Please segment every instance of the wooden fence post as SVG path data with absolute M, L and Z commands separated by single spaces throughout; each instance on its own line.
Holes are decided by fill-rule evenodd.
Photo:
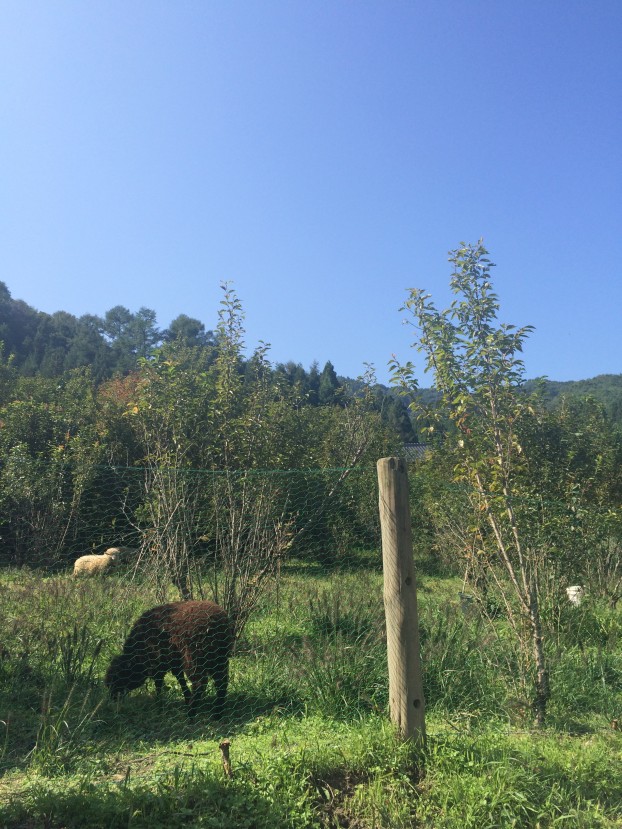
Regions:
M 378 459 L 379 506 L 382 536 L 384 583 L 384 603 L 386 616 L 390 706 L 391 718 L 403 739 L 412 739 L 423 744 L 425 740 L 425 710 L 419 644 L 416 584 L 413 557 L 408 478 L 404 461 L 396 457 Z

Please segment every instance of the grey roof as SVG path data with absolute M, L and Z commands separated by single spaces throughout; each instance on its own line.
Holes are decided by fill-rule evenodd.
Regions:
M 426 451 L 430 449 L 430 446 L 426 444 L 414 443 L 407 443 L 402 446 L 401 456 L 408 462 L 413 462 L 422 459 Z

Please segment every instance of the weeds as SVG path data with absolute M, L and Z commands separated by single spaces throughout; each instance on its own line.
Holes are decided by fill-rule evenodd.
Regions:
M 188 720 L 176 679 L 167 677 L 168 688 L 157 702 L 150 687 L 142 687 L 117 705 L 103 695 L 102 678 L 111 654 L 118 649 L 134 619 L 155 599 L 138 584 L 35 578 L 25 570 L 0 577 L 0 760 L 5 773 L 0 782 L 0 827 L 180 827 L 184 826 L 316 829 L 484 829 L 488 827 L 565 827 L 609 829 L 622 824 L 622 793 L 618 771 L 622 756 L 622 735 L 612 723 L 622 722 L 622 612 L 594 604 L 549 609 L 553 695 L 550 720 L 559 729 L 537 734 L 530 733 L 519 658 L 508 645 L 503 614 L 487 621 L 459 607 L 455 582 L 426 579 L 419 608 L 429 737 L 424 761 L 407 745 L 396 743 L 388 717 L 386 646 L 380 577 L 364 571 L 339 572 L 329 580 L 305 570 L 284 577 L 278 589 L 266 594 L 232 659 L 229 712 L 223 721 Z M 217 746 L 224 736 L 231 741 L 234 779 L 224 780 Z
M 77 707 L 72 701 L 73 689 L 58 709 L 54 708 L 51 692 L 46 693 L 43 698 L 40 722 L 35 744 L 28 758 L 34 768 L 45 774 L 64 772 L 73 769 L 82 758 L 85 741 L 101 703 L 96 704 L 93 709 L 89 709 L 89 696 L 88 692 Z
M 355 593 L 348 589 L 349 585 L 338 582 L 330 588 L 312 590 L 307 598 L 307 611 L 313 633 L 321 637 L 334 638 L 340 635 L 351 641 L 372 640 L 375 636 L 382 635 L 384 630 L 384 615 L 381 601 L 377 591 L 365 591 L 359 590 Z
M 94 636 L 86 625 L 81 625 L 74 623 L 71 630 L 59 636 L 52 646 L 58 655 L 56 660 L 62 680 L 71 687 L 77 683 L 89 683 L 92 679 L 97 660 L 101 652 L 104 641 L 101 637 Z
M 309 710 L 337 719 L 349 719 L 365 711 L 373 711 L 385 707 L 387 697 L 385 656 L 376 645 L 370 642 L 369 635 L 350 641 L 340 634 L 327 642 L 323 640 L 315 641 L 310 638 L 305 639 L 301 649 L 296 649 L 295 663 L 300 685 L 304 688 Z

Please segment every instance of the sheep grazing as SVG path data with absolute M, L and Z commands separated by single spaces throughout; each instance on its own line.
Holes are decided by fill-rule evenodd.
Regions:
M 105 683 L 114 698 L 139 687 L 150 677 L 154 680 L 157 697 L 161 692 L 165 674 L 170 671 L 178 680 L 190 713 L 196 713 L 202 701 L 204 689 L 210 678 L 214 681 L 216 692 L 214 715 L 218 717 L 222 714 L 227 692 L 230 656 L 233 642 L 231 628 L 226 612 L 217 604 L 207 601 L 183 601 L 161 605 L 148 610 L 136 621 L 127 638 L 122 653 L 112 659 L 105 677 Z M 192 692 L 188 687 L 184 673 L 192 684 Z

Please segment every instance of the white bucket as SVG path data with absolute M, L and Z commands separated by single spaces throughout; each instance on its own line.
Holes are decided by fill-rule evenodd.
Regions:
M 571 604 L 575 606 L 579 606 L 582 600 L 584 592 L 584 588 L 578 584 L 574 586 L 570 586 L 566 588 L 567 597 Z

